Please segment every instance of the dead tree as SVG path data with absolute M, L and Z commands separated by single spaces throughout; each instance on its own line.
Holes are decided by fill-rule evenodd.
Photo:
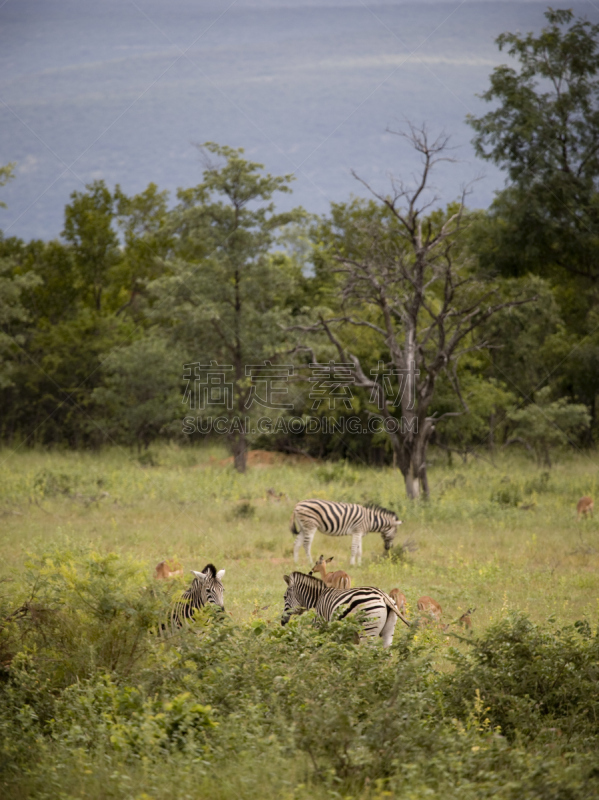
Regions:
M 356 176 L 378 201 L 379 215 L 364 214 L 362 219 L 352 216 L 351 242 L 360 241 L 355 247 L 340 233 L 334 257 L 335 271 L 341 275 L 342 314 L 328 317 L 322 313 L 314 324 L 294 327 L 306 334 L 322 330 L 338 351 L 341 361 L 355 366 L 355 385 L 370 391 L 370 400 L 382 418 L 394 452 L 394 461 L 402 472 L 408 498 L 429 495 L 426 465 L 427 448 L 436 424 L 445 417 L 466 413 L 469 409 L 460 391 L 457 369 L 459 358 L 469 352 L 486 348 L 487 342 L 475 334 L 491 316 L 507 306 L 528 302 L 534 298 L 506 300 L 495 286 L 482 282 L 465 250 L 462 233 L 469 222 L 465 207 L 466 190 L 447 211 L 433 210 L 439 199 L 429 189 L 431 171 L 442 161 L 454 161 L 448 153 L 448 138 L 442 135 L 431 143 L 426 129 L 410 125 L 406 133 L 397 134 L 408 140 L 420 157 L 421 168 L 412 188 L 392 178 L 390 195 L 379 194 L 366 182 Z M 383 366 L 388 376 L 398 376 L 400 390 L 394 398 L 386 395 L 385 382 L 359 359 L 346 344 L 350 326 L 362 326 L 374 331 L 389 359 Z M 435 417 L 430 412 L 437 381 L 442 372 L 446 373 L 464 410 Z

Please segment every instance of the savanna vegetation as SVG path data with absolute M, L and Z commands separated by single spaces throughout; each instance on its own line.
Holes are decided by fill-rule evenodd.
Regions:
M 515 455 L 448 468 L 444 453 L 432 454 L 430 502 L 414 504 L 398 497 L 394 469 L 342 465 L 338 468 L 269 453 L 242 475 L 224 450 L 152 446 L 152 466 L 113 447 L 98 453 L 2 452 L 1 631 L 0 641 L 2 717 L 0 784 L 5 797 L 183 798 L 188 797 L 412 797 L 591 798 L 597 790 L 599 523 L 592 518 L 576 521 L 576 502 L 580 494 L 596 492 L 594 464 L 584 455 L 564 458 L 550 473 Z M 435 627 L 398 628 L 390 652 L 377 643 L 354 646 L 355 620 L 315 626 L 311 612 L 281 627 L 285 573 L 293 569 L 289 516 L 295 502 L 308 496 L 379 502 L 396 508 L 404 522 L 388 558 L 378 533 L 366 536 L 363 566 L 349 568 L 349 540 L 317 535 L 314 548 L 351 573 L 353 584 L 400 588 L 407 596 L 409 618 L 417 618 L 416 599 L 427 593 L 441 604 L 447 632 Z M 225 570 L 225 613 L 202 613 L 192 628 L 165 640 L 156 633 L 174 597 L 209 560 Z M 185 578 L 155 581 L 154 566 L 167 556 L 184 564 Z M 470 632 L 454 622 L 474 607 Z
M 135 197 L 97 181 L 71 196 L 60 237 L 49 242 L 0 237 L 0 704 L 0 793 L 8 798 L 345 798 L 422 797 L 570 800 L 599 797 L 599 563 L 599 522 L 575 515 L 578 498 L 597 494 L 599 89 L 599 28 L 565 11 L 549 11 L 541 34 L 506 34 L 497 41 L 519 65 L 497 67 L 490 77 L 489 113 L 471 120 L 478 154 L 504 168 L 508 182 L 489 210 L 469 209 L 467 188 L 443 209 L 431 189 L 437 163 L 452 159 L 447 139 L 414 124 L 397 133 L 413 145 L 420 171 L 408 181 L 395 176 L 386 194 L 358 175 L 371 197 L 334 204 L 326 217 L 276 210 L 279 193 L 291 191 L 291 176 L 272 176 L 231 147 L 205 143 L 203 179 L 171 199 L 153 183 Z M 383 505 L 404 519 L 394 547 L 386 558 L 378 535 L 366 537 L 363 566 L 349 568 L 349 541 L 317 535 L 314 550 L 351 572 L 353 584 L 401 589 L 414 622 L 418 597 L 428 594 L 442 605 L 444 627 L 416 625 L 397 631 L 392 648 L 353 644 L 359 618 L 318 623 L 310 612 L 280 626 L 285 573 L 293 568 L 289 518 L 295 502 L 312 497 Z M 161 630 L 173 600 L 208 561 L 225 570 L 225 615 L 209 608 L 174 636 Z M 185 576 L 157 582 L 153 568 L 165 558 L 184 565 Z M 0 188 L 13 175 L 9 165 L 0 168 Z M 226 365 L 226 386 L 205 381 L 219 375 Z M 471 609 L 472 630 L 456 624 Z

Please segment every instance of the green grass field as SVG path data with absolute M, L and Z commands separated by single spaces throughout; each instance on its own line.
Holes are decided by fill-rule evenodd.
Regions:
M 164 447 L 143 460 L 156 466 L 144 466 L 125 450 L 108 450 L 101 453 L 1 453 L 0 460 L 2 535 L 0 542 L 0 576 L 9 576 L 20 569 L 27 554 L 64 541 L 130 556 L 147 566 L 148 581 L 157 562 L 168 557 L 179 558 L 186 571 L 202 568 L 209 561 L 226 570 L 226 609 L 240 622 L 265 605 L 275 618 L 282 609 L 283 574 L 293 568 L 290 516 L 295 503 L 311 497 L 354 502 L 376 502 L 397 510 L 403 522 L 397 533 L 396 546 L 410 540 L 416 547 L 404 560 L 383 558 L 382 538 L 377 533 L 365 536 L 363 566 L 349 568 L 350 539 L 316 535 L 312 555 L 334 556 L 334 568 L 350 571 L 354 585 L 374 584 L 384 589 L 401 588 L 413 609 L 418 596 L 429 594 L 441 603 L 447 622 L 475 605 L 475 626 L 482 629 L 507 610 L 520 610 L 538 622 L 553 614 L 562 623 L 585 617 L 595 621 L 599 606 L 599 519 L 576 520 L 576 502 L 582 494 L 596 495 L 597 471 L 594 454 L 566 458 L 545 476 L 528 459 L 500 458 L 495 468 L 487 461 L 475 460 L 449 468 L 441 458 L 431 469 L 431 502 L 409 504 L 398 471 L 311 463 L 289 464 L 280 456 L 275 464 L 255 466 L 240 476 L 229 465 L 221 466 L 227 454 L 218 450 L 193 450 Z M 303 549 L 299 569 L 308 566 Z M 284 496 L 274 498 L 269 489 Z
M 118 449 L 87 453 L 22 451 L 0 453 L 0 617 L 0 796 L 9 800 L 158 800 L 349 799 L 450 800 L 591 800 L 599 795 L 596 751 L 599 740 L 599 519 L 576 520 L 576 501 L 584 494 L 597 495 L 595 454 L 564 455 L 548 475 L 517 455 L 448 466 L 445 458 L 431 452 L 431 501 L 407 503 L 398 471 L 316 462 L 257 452 L 246 475 L 235 473 L 224 450 L 163 447 L 138 456 Z M 418 596 L 429 595 L 441 603 L 447 624 L 475 606 L 472 631 L 398 625 L 392 649 L 383 652 L 380 642 L 354 646 L 355 619 L 316 628 L 308 614 L 281 628 L 285 574 L 294 569 L 289 521 L 295 502 L 312 497 L 378 504 L 397 510 L 403 522 L 390 557 L 385 556 L 380 534 L 365 536 L 362 567 L 349 567 L 350 539 L 316 535 L 312 555 L 335 556 L 334 567 L 348 570 L 355 584 L 403 590 L 413 619 Z M 205 615 L 171 640 L 156 636 L 156 621 L 167 614 L 168 603 L 208 561 L 225 570 L 227 624 Z M 181 560 L 187 575 L 172 582 L 154 581 L 153 568 L 166 557 Z

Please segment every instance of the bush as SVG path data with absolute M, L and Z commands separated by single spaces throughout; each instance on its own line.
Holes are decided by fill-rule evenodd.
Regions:
M 508 478 L 503 478 L 501 485 L 494 490 L 491 495 L 491 501 L 506 506 L 516 507 L 523 499 L 520 487 Z
M 479 692 L 486 709 L 491 725 L 499 727 L 503 733 L 511 738 L 529 739 L 544 734 L 550 739 L 563 734 L 569 739 L 596 740 L 599 736 L 599 638 L 591 634 L 588 623 L 580 622 L 571 627 L 542 629 L 523 615 L 513 614 L 493 626 L 479 639 L 473 641 L 470 655 L 466 656 L 455 653 L 454 661 L 458 669 L 445 686 L 454 713 L 464 715 Z
M 27 562 L 22 584 L 17 591 L 20 598 L 7 616 L 11 624 L 2 630 L 5 649 L 27 653 L 55 688 L 61 688 L 91 676 L 97 672 L 117 673 L 123 677 L 131 676 L 149 648 L 147 632 L 166 616 L 171 599 L 165 594 L 170 588 L 157 585 L 148 590 L 144 585 L 146 566 L 119 557 L 115 554 L 103 555 L 92 551 L 54 550 Z
M 360 477 L 358 471 L 349 466 L 347 461 L 338 461 L 315 468 L 315 476 L 322 482 L 326 484 L 334 482 L 347 486 L 351 486 L 357 483 Z
M 585 621 L 568 628 L 533 625 L 525 616 L 513 615 L 495 624 L 479 639 L 468 639 L 467 652 L 451 649 L 452 672 L 436 672 L 433 659 L 440 656 L 418 629 L 397 630 L 393 646 L 385 651 L 378 640 L 354 646 L 361 620 L 351 616 L 325 623 L 310 612 L 292 618 L 287 626 L 260 618 L 239 626 L 210 607 L 176 635 L 164 640 L 151 632 L 169 609 L 166 587 L 143 589 L 141 567 L 112 555 L 104 556 L 88 551 L 56 551 L 31 561 L 21 591 L 26 598 L 2 629 L 11 654 L 0 682 L 0 795 L 8 797 L 128 797 L 179 798 L 212 794 L 222 800 L 274 796 L 302 799 L 340 796 L 375 800 L 385 796 L 509 800 L 581 800 L 598 795 L 599 782 L 594 763 L 599 737 L 599 641 Z

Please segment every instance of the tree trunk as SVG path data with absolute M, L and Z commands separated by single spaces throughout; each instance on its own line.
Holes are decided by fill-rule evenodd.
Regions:
M 233 442 L 234 468 L 241 473 L 245 473 L 247 464 L 247 460 L 246 456 L 247 452 L 246 443 L 246 437 L 245 432 L 238 432 L 234 435 Z
M 397 464 L 404 478 L 406 493 L 409 499 L 416 499 L 422 495 L 426 499 L 430 497 L 430 492 L 426 468 L 426 452 L 430 437 L 430 432 L 428 436 L 423 436 L 419 434 L 409 442 L 401 442 L 397 437 L 393 437 L 394 460 Z
M 415 475 L 414 464 L 410 462 L 410 466 L 404 476 L 406 492 L 409 499 L 418 499 L 420 492 L 420 484 L 418 476 Z

